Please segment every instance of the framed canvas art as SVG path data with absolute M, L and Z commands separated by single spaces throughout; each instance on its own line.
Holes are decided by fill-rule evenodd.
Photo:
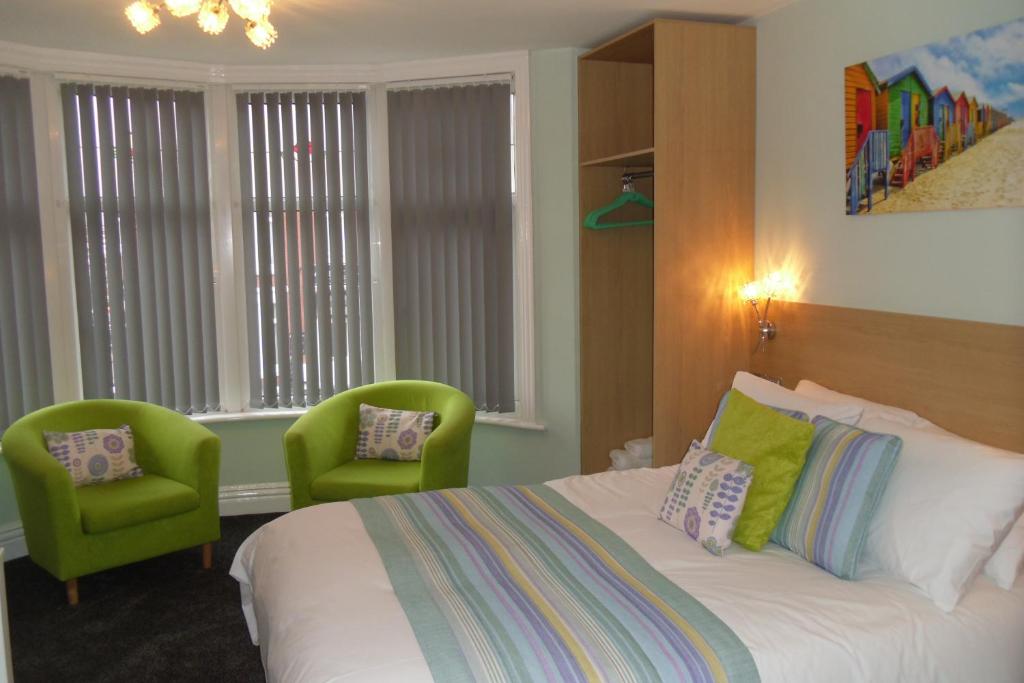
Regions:
M 844 75 L 845 97 L 845 139 L 846 213 L 854 215 L 975 208 L 1024 206 L 1024 17 L 1006 23 L 846 67 Z

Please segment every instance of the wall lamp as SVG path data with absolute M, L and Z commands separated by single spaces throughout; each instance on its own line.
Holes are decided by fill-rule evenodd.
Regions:
M 792 284 L 782 272 L 776 271 L 760 281 L 752 281 L 743 286 L 740 292 L 741 298 L 752 306 L 758 324 L 759 336 L 758 351 L 764 351 L 768 341 L 774 339 L 776 335 L 776 325 L 768 318 L 771 301 L 785 290 L 792 288 Z M 759 304 L 763 301 L 763 308 L 759 308 Z

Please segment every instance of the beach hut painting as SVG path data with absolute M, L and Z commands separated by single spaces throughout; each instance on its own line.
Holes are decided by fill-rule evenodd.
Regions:
M 888 123 L 890 143 L 890 156 L 896 156 L 907 143 L 912 131 L 919 127 L 929 125 L 929 108 L 928 104 L 931 92 L 924 78 L 916 67 L 910 67 L 888 79 L 886 87 L 889 104 L 889 118 Z
M 943 161 L 949 161 L 953 155 L 964 152 L 963 136 L 956 122 L 956 101 L 946 85 L 936 90 L 932 100 L 932 121 L 935 127 L 935 134 L 938 138 Z
M 1024 206 L 1024 17 L 1009 22 L 846 67 L 844 73 L 845 107 L 845 211 L 852 215 L 973 208 Z
M 933 120 L 936 132 L 939 142 L 945 144 L 946 138 L 949 130 L 953 127 L 955 119 L 955 103 L 951 93 L 949 91 L 948 87 L 944 86 L 934 93 L 932 102 Z
M 961 135 L 965 135 L 967 130 L 969 118 L 969 105 L 967 96 L 965 92 L 961 92 L 955 101 L 955 121 L 960 131 Z
M 879 84 L 869 66 L 865 62 L 845 68 L 846 111 L 846 167 L 850 167 L 858 151 L 863 145 L 869 132 L 876 128 L 876 99 L 879 95 Z
M 968 127 L 969 127 L 968 144 L 975 144 L 977 140 L 978 108 L 977 98 L 971 97 L 968 103 L 969 122 Z

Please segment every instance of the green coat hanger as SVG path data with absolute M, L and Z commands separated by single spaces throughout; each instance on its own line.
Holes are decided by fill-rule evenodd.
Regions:
M 602 217 L 630 203 L 639 204 L 648 208 L 654 208 L 654 203 L 645 196 L 634 191 L 626 191 L 605 207 L 598 208 L 588 213 L 584 221 L 584 226 L 589 229 L 598 230 L 625 227 L 654 225 L 654 220 L 644 220 L 625 221 L 606 223 L 598 223 Z

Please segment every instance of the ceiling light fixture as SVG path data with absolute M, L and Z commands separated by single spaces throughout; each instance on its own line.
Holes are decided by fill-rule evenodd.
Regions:
M 277 37 L 277 29 L 265 18 L 258 21 L 248 21 L 245 28 L 245 32 L 250 41 L 257 47 L 261 49 L 265 49 L 271 46 L 275 41 Z
M 241 17 L 251 22 L 258 22 L 268 17 L 270 9 L 268 0 L 228 0 L 232 10 Z
M 227 7 L 224 3 L 217 0 L 205 0 L 202 5 L 197 20 L 199 27 L 205 32 L 212 35 L 218 35 L 223 32 L 229 19 L 230 13 Z
M 126 7 L 125 14 L 132 25 L 140 34 L 145 34 L 157 27 L 160 23 L 161 19 L 157 8 L 145 0 L 138 0 Z
M 160 9 L 165 9 L 174 17 L 182 18 L 198 13 L 197 22 L 200 28 L 208 34 L 217 35 L 223 32 L 232 10 L 245 20 L 245 33 L 252 44 L 264 50 L 274 43 L 278 35 L 276 28 L 269 21 L 271 0 L 165 0 L 161 2 L 154 0 L 136 0 L 125 8 L 125 14 L 132 26 L 142 35 L 151 31 L 161 23 Z
M 179 18 L 185 17 L 194 14 L 199 11 L 202 4 L 202 0 L 165 0 L 165 7 L 172 16 Z

